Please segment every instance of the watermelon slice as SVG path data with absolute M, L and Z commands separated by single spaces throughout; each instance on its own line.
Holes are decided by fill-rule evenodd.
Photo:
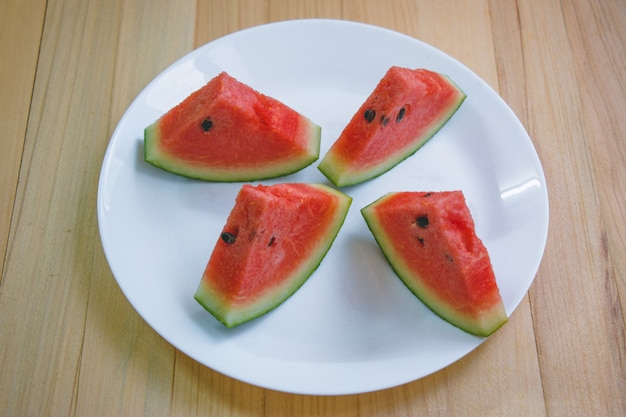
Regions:
M 354 115 L 318 166 L 319 170 L 338 187 L 357 184 L 378 176 L 392 168 L 415 152 L 439 130 L 453 115 L 465 99 L 465 94 L 446 76 L 424 69 L 413 70 L 394 66 L 389 69 L 371 94 Z
M 396 192 L 387 194 L 361 210 L 366 222 L 389 263 L 406 286 L 433 311 L 447 321 L 469 333 L 487 337 L 505 323 L 507 318 L 488 253 L 481 240 L 476 236 L 472 217 L 461 191 L 440 192 Z
M 228 182 L 249 181 L 286 175 L 300 170 L 318 159 L 321 128 L 305 117 L 277 100 L 262 94 L 222 72 L 144 130 L 144 157 L 147 162 L 172 173 L 203 180 Z
M 347 214 L 351 201 L 350 197 L 325 185 L 292 183 L 268 186 L 247 184 L 242 187 L 209 260 L 194 298 L 227 327 L 233 327 L 262 315 L 276 307 L 292 295 L 308 278 L 318 266 L 331 246 Z

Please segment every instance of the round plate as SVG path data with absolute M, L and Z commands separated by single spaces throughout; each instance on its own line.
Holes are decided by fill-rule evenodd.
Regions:
M 131 104 L 114 132 L 103 162 L 98 193 L 98 216 L 103 247 L 114 276 L 135 310 L 166 340 L 193 359 L 223 374 L 266 388 L 295 393 L 331 395 L 373 391 L 412 381 L 441 369 L 475 349 L 484 339 L 465 333 L 436 316 L 408 291 L 385 261 L 358 210 L 390 191 L 413 190 L 418 191 L 463 190 L 473 215 L 477 232 L 489 251 L 507 313 L 511 314 L 530 287 L 542 258 L 548 229 L 548 200 L 544 174 L 531 140 L 513 112 L 485 82 L 453 58 L 413 38 L 385 29 L 352 22 L 328 20 L 300 20 L 269 24 L 234 33 L 209 43 L 180 59 L 151 82 Z M 279 99 L 322 126 L 321 157 L 391 65 L 426 68 L 446 74 L 465 91 L 468 97 L 450 121 L 417 153 L 377 179 L 342 190 L 354 198 L 344 226 L 322 264 L 299 291 L 271 313 L 233 329 L 226 329 L 193 299 L 206 263 L 242 184 L 207 183 L 175 176 L 148 165 L 143 159 L 143 129 L 223 70 L 264 94 Z M 295 174 L 262 183 L 291 182 L 328 182 L 314 164 Z

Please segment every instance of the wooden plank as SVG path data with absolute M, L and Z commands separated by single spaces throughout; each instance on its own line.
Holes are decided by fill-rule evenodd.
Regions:
M 92 270 L 92 281 L 88 295 L 89 299 L 88 312 L 84 332 L 84 341 L 80 357 L 80 365 L 77 381 L 76 415 L 103 415 L 134 416 L 138 415 L 155 416 L 171 416 L 172 389 L 175 359 L 175 349 L 151 329 L 136 312 L 124 297 L 110 274 L 104 272 L 108 269 L 104 256 L 94 255 Z
M 530 292 L 547 413 L 551 415 L 624 415 L 624 322 L 617 299 L 615 278 L 610 258 L 618 255 L 607 252 L 607 228 L 614 222 L 607 213 L 613 213 L 594 187 L 598 161 L 594 159 L 593 147 L 603 147 L 610 143 L 594 134 L 595 117 L 610 117 L 598 100 L 591 106 L 596 112 L 591 113 L 584 86 L 589 81 L 588 56 L 578 56 L 584 50 L 577 35 L 573 37 L 567 27 L 572 25 L 571 13 L 585 13 L 584 2 L 573 2 L 568 12 L 559 1 L 518 2 L 526 86 L 527 126 L 541 156 L 551 155 L 543 158 L 550 196 L 551 212 L 550 234 L 540 275 Z M 597 30 L 580 26 L 581 36 L 592 42 L 602 42 L 588 30 Z M 575 68 L 584 62 L 585 70 Z M 500 51 L 504 62 L 507 51 Z M 597 25 L 590 16 L 588 24 Z
M 175 383 L 173 393 L 173 402 L 172 415 L 184 417 L 191 416 L 264 416 L 264 390 L 260 388 L 238 381 L 209 369 L 183 354 L 177 351 L 176 360 Z
M 626 8 L 622 2 L 610 1 L 599 3 L 581 0 L 562 4 L 567 33 L 574 51 L 574 71 L 579 82 L 583 111 L 586 116 L 582 121 L 594 146 L 590 146 L 596 182 L 596 196 L 601 207 L 606 242 L 607 258 L 606 276 L 608 280 L 615 281 L 618 293 L 613 295 L 616 315 L 621 308 L 622 318 L 616 317 L 616 324 L 622 323 L 621 348 L 626 352 L 623 342 L 624 318 L 626 314 L 626 233 L 626 152 L 623 142 L 623 136 L 626 131 L 626 119 L 622 113 L 626 102 L 626 27 Z M 622 362 L 621 370 L 625 371 L 626 363 Z M 610 76 L 606 76 L 607 69 Z
M 266 391 L 266 398 L 265 415 L 275 417 L 307 416 L 316 417 L 336 416 L 339 417 L 354 417 L 368 415 L 363 413 L 358 407 L 358 397 L 354 395 L 340 396 L 318 396 L 296 395 L 271 391 Z
M 307 1 L 296 2 L 288 0 L 269 0 L 269 22 L 288 20 L 298 19 L 323 18 L 336 19 L 341 17 L 341 2 L 331 2 L 323 0 Z
M 239 30 L 262 24 L 267 22 L 269 18 L 269 1 L 243 0 L 198 0 L 197 4 L 195 45 L 198 47 L 210 41 Z
M 9 415 L 67 415 L 73 413 L 79 379 L 79 368 L 93 255 L 99 245 L 96 228 L 95 201 L 98 174 L 104 142 L 99 138 L 106 135 L 107 119 L 99 116 L 110 95 L 117 26 L 109 24 L 116 21 L 119 11 L 117 2 L 92 2 L 48 1 L 40 55 L 26 137 L 11 238 L 5 266 L 0 307 L 0 325 L 3 340 L 12 340 L 4 347 L 0 383 L 0 402 Z
M 0 184 L 0 258 L 3 262 L 0 268 L 0 286 L 2 282 L 4 261 L 9 233 L 25 136 L 39 50 L 39 44 L 43 27 L 46 2 L 42 0 L 27 1 L 7 0 L 0 3 L 0 38 L 2 45 L 0 52 L 0 89 L 3 97 L 0 103 L 0 141 L 0 176 L 2 180 Z
M 528 123 L 526 78 L 524 64 L 523 47 L 521 37 L 518 11 L 514 0 L 490 0 L 489 4 L 491 25 L 493 33 L 493 37 L 499 94 L 504 98 L 525 127 Z

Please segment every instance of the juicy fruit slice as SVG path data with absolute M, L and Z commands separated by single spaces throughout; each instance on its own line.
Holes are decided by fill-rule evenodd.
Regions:
M 439 130 L 453 115 L 465 99 L 465 94 L 446 76 L 424 69 L 415 70 L 398 67 L 391 67 L 384 76 L 371 94 L 354 115 L 318 166 L 319 170 L 338 187 L 357 184 L 378 176 L 392 168 L 415 152 Z
M 144 152 L 145 160 L 151 164 L 173 173 L 202 180 L 227 182 L 249 181 L 286 175 L 300 170 L 318 159 L 321 128 L 299 113 L 277 100 L 262 94 L 223 72 L 145 129 Z
M 507 321 L 506 315 L 487 250 L 475 232 L 473 219 L 461 191 L 439 192 L 403 192 L 389 193 L 361 210 L 366 222 L 390 265 L 406 286 L 434 312 L 452 324 L 470 333 L 481 336 L 489 336 Z
M 346 217 L 351 201 L 350 197 L 325 185 L 292 183 L 268 186 L 247 184 L 242 187 L 207 265 L 194 298 L 227 327 L 233 327 L 262 315 L 276 307 L 292 295 L 308 278 L 318 266 L 331 246 Z

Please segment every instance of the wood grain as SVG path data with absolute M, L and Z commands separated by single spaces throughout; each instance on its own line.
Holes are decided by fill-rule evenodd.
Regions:
M 583 121 L 587 120 L 583 96 L 579 87 L 585 81 L 574 70 L 577 50 L 576 40 L 569 35 L 560 2 L 541 2 L 542 14 L 536 15 L 537 4 L 519 3 L 519 14 L 523 54 L 527 88 L 528 128 L 542 157 L 550 194 L 551 216 L 551 238 L 548 243 L 541 273 L 530 293 L 546 406 L 549 415 L 576 415 L 583 408 L 586 415 L 624 415 L 623 391 L 624 369 L 624 325 L 622 313 L 615 314 L 615 310 L 605 306 L 620 306 L 615 289 L 615 277 L 607 273 L 609 264 L 602 212 L 595 187 L 591 137 Z M 602 395 L 588 395 L 580 402 L 571 399 L 585 392 L 602 392 Z
M 590 143 L 589 150 L 591 155 L 596 184 L 594 192 L 601 209 L 603 225 L 602 243 L 606 265 L 606 280 L 615 282 L 619 294 L 613 294 L 613 298 L 626 299 L 626 258 L 622 250 L 612 251 L 611 248 L 626 248 L 626 235 L 622 227 L 618 227 L 626 218 L 626 197 L 623 192 L 626 187 L 626 153 L 622 141 L 623 136 L 626 131 L 626 119 L 618 110 L 626 100 L 626 48 L 617 48 L 613 46 L 626 44 L 626 7 L 623 2 L 605 2 L 602 7 L 594 2 L 581 2 L 580 7 L 564 4 L 564 23 L 573 49 L 583 51 L 573 55 L 573 69 L 579 82 L 582 112 L 589 116 L 582 118 L 586 137 L 595 139 Z M 626 314 L 626 309 L 620 308 L 618 300 L 614 299 L 611 304 L 616 306 L 615 314 Z M 622 327 L 622 341 L 624 340 Z
M 230 1 L 216 0 L 198 0 L 197 5 L 195 36 L 195 46 L 198 47 L 208 42 L 233 32 L 269 22 L 269 5 L 267 1 L 244 0 L 234 0 Z
M 106 131 L 107 119 L 99 117 L 101 105 L 109 101 L 113 58 L 109 44 L 114 44 L 115 30 L 106 20 L 114 20 L 118 10 L 116 2 L 109 2 L 97 9 L 95 3 L 71 4 L 60 1 L 48 1 L 21 168 L 11 229 L 12 233 L 5 263 L 0 308 L 0 326 L 3 338 L 12 342 L 3 349 L 2 359 L 3 367 L 0 382 L 0 403 L 7 405 L 7 415 L 51 415 L 68 414 L 73 408 L 79 382 L 78 365 L 81 359 L 91 267 L 94 251 L 98 248 L 94 202 L 100 153 L 92 152 L 98 148 L 97 142 L 88 139 Z
M 24 2 L 16 0 L 0 2 L 0 38 L 3 42 L 0 51 L 0 89 L 2 96 L 0 103 L 0 157 L 0 225 L 0 258 L 4 260 L 6 251 L 17 186 L 19 170 L 25 138 L 37 63 L 40 41 L 44 23 L 45 1 L 36 1 Z M 4 273 L 0 268 L 0 285 Z
M 626 4 L 622 0 L 558 0 L 398 0 L 310 1 L 268 0 L 95 1 L 64 0 L 0 1 L 0 160 L 0 254 L 3 260 L 0 282 L 0 415 L 330 416 L 626 416 L 626 255 L 626 152 L 622 143 L 626 126 Z M 100 243 L 96 212 L 96 197 L 101 163 L 111 134 L 131 101 L 163 69 L 196 47 L 234 31 L 274 21 L 302 18 L 330 18 L 365 22 L 399 31 L 435 46 L 468 66 L 501 94 L 527 128 L 544 167 L 550 199 L 550 226 L 547 248 L 535 282 L 505 326 L 473 352 L 448 367 L 415 382 L 373 393 L 325 397 L 287 394 L 251 386 L 208 369 L 174 348 L 146 324 L 130 305 L 113 278 Z

